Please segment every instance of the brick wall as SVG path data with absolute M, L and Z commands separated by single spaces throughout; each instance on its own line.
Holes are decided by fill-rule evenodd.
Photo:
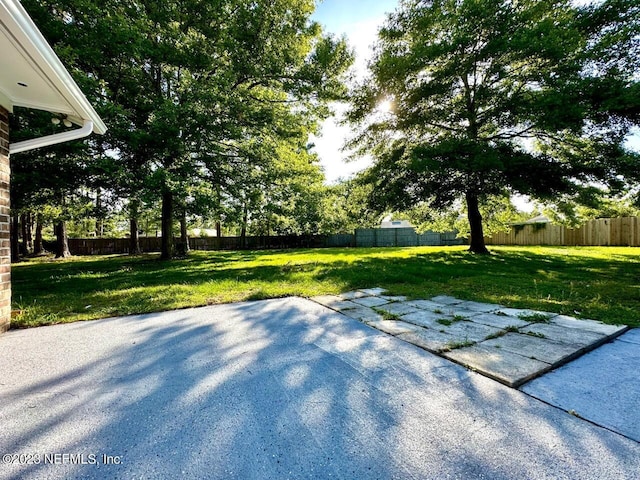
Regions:
M 11 266 L 10 261 L 11 257 L 10 252 L 10 175 L 9 152 L 9 137 L 8 112 L 2 107 L 0 107 L 0 334 L 9 328 L 11 317 L 11 277 L 10 270 Z

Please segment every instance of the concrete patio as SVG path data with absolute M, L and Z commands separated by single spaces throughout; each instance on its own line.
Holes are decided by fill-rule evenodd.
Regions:
M 207 307 L 13 331 L 0 337 L 0 448 L 2 455 L 1 479 L 140 478 L 434 478 L 497 479 L 530 478 L 633 479 L 640 470 L 640 443 L 596 425 L 393 336 L 305 299 L 290 298 Z M 627 405 L 611 391 L 601 410 Z M 638 418 L 637 408 L 619 414 Z M 633 379 L 638 385 L 638 365 Z

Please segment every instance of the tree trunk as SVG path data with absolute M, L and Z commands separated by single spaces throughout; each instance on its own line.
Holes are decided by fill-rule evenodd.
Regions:
M 479 254 L 488 254 L 489 252 L 485 245 L 482 221 L 482 217 L 479 208 L 478 196 L 474 193 L 468 192 L 466 194 L 466 200 L 468 212 L 468 217 L 470 228 L 470 247 L 468 251 Z
M 243 206 L 243 214 L 241 230 L 241 245 L 243 249 L 247 247 L 246 240 L 247 227 L 248 215 L 248 211 L 246 203 Z
M 33 239 L 33 216 L 32 212 L 28 212 L 26 218 L 26 227 L 25 231 L 26 237 L 25 237 L 27 252 L 31 254 L 34 250 Z
M 70 250 L 69 250 L 67 233 L 66 229 L 66 225 L 64 221 L 61 221 L 55 225 L 56 243 L 56 253 L 55 258 L 66 258 L 71 256 Z
M 34 246 L 34 255 L 40 255 L 44 253 L 43 239 L 42 236 L 43 223 L 42 214 L 38 213 L 36 216 L 36 226 Z
M 11 240 L 11 262 L 16 262 L 20 261 L 19 246 L 19 217 L 16 211 L 12 214 L 11 225 L 11 230 L 10 234 Z
M 140 246 L 138 232 L 138 223 L 137 218 L 131 217 L 130 220 L 130 234 L 129 251 L 129 255 L 140 255 L 142 252 Z
M 217 238 L 221 238 L 222 237 L 221 222 L 220 220 L 217 220 L 215 224 L 216 234 Z
M 129 213 L 130 215 L 130 236 L 129 255 L 138 255 L 142 253 L 139 242 L 138 227 L 139 203 L 137 200 L 132 200 L 130 203 Z
M 27 214 L 23 212 L 20 216 L 20 230 L 22 241 L 20 248 L 20 253 L 23 257 L 29 254 L 29 251 L 27 243 Z
M 161 251 L 161 260 L 168 260 L 174 257 L 173 226 L 173 193 L 169 191 L 165 191 L 162 195 L 162 215 L 161 226 L 162 230 Z
M 183 208 L 180 219 L 180 249 L 179 254 L 182 256 L 186 256 L 189 251 L 189 242 L 187 226 L 187 221 L 186 212 Z
M 95 233 L 98 238 L 102 237 L 104 233 L 104 220 L 102 216 L 102 197 L 100 188 L 98 188 L 96 194 L 96 216 Z

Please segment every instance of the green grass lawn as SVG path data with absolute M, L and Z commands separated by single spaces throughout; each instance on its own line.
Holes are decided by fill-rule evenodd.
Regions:
M 312 249 L 284 251 L 192 252 L 187 259 L 161 262 L 157 255 L 78 257 L 63 261 L 35 259 L 12 266 L 13 293 L 14 327 L 26 327 L 245 300 L 261 299 L 294 295 L 303 296 L 343 292 L 353 289 L 380 286 L 394 293 L 419 298 L 445 294 L 464 299 L 503 304 L 512 307 L 524 307 L 640 327 L 640 249 L 623 247 L 492 247 L 492 256 L 479 256 L 466 253 L 466 247 L 417 247 L 407 248 Z

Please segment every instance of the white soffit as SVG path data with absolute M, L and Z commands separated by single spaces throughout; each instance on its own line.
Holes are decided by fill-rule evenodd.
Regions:
M 17 0 L 0 0 L 0 105 L 11 111 L 16 106 L 30 108 L 68 115 L 70 120 L 81 125 L 88 121 L 93 122 L 93 133 L 104 134 L 107 128 L 21 5 Z

